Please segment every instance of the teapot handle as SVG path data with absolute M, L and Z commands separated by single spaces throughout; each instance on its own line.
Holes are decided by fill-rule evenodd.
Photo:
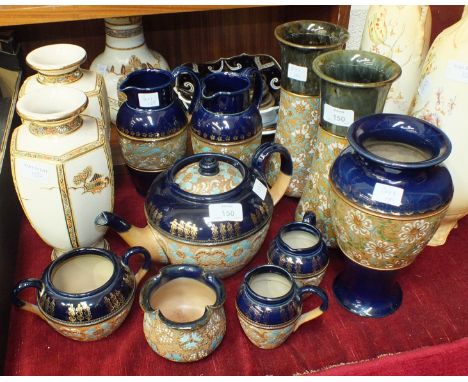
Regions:
M 179 75 L 183 74 L 187 74 L 191 76 L 194 82 L 194 92 L 192 98 L 192 99 L 187 110 L 189 114 L 191 114 L 198 103 L 200 99 L 201 93 L 201 89 L 200 82 L 198 77 L 190 68 L 183 66 L 177 66 L 172 72 L 173 76 L 177 78 Z
M 42 280 L 38 279 L 30 278 L 21 281 L 17 283 L 12 292 L 12 303 L 21 309 L 28 311 L 37 315 L 42 319 L 44 319 L 37 305 L 25 301 L 19 298 L 18 294 L 23 290 L 30 287 L 36 288 L 39 292 L 45 289 Z
M 295 332 L 301 325 L 318 317 L 324 313 L 328 308 L 328 298 L 325 292 L 320 288 L 316 286 L 307 285 L 300 288 L 299 293 L 301 300 L 305 293 L 311 293 L 316 295 L 322 300 L 322 304 L 314 309 L 308 312 L 302 314 L 297 320 L 294 327 Z
M 259 108 L 262 100 L 263 86 L 263 81 L 261 73 L 257 68 L 250 67 L 245 69 L 241 72 L 242 74 L 250 79 L 253 77 L 254 85 L 254 89 L 252 99 L 252 103 L 258 108 Z
M 291 156 L 288 150 L 282 145 L 278 143 L 266 142 L 258 147 L 252 159 L 252 167 L 256 169 L 266 180 L 266 160 L 274 153 L 279 153 L 281 156 L 281 162 L 280 173 L 275 183 L 270 187 L 270 192 L 274 205 L 281 199 L 289 185 L 293 171 L 293 165 Z
M 123 264 L 127 266 L 129 261 L 130 257 L 136 254 L 142 254 L 144 258 L 144 261 L 137 273 L 135 275 L 136 284 L 138 285 L 141 280 L 145 275 L 149 269 L 151 265 L 151 257 L 149 253 L 145 248 L 140 246 L 130 248 L 123 256 L 122 259 Z

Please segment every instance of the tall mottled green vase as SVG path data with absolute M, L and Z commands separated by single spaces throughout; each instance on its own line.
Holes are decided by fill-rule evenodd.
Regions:
M 320 122 L 317 134 L 315 138 L 312 164 L 309 168 L 309 176 L 303 193 L 295 213 L 295 221 L 301 221 L 305 211 L 313 211 L 317 218 L 317 226 L 322 233 L 327 246 L 337 248 L 336 236 L 332 225 L 329 204 L 329 170 L 335 159 L 348 144 L 346 137 L 347 130 L 351 123 L 364 116 L 382 112 L 391 85 L 401 74 L 401 67 L 389 58 L 374 53 L 355 50 L 340 50 L 325 53 L 317 57 L 313 63 L 313 70 L 320 79 Z
M 308 173 L 308 167 L 311 162 L 313 153 L 312 143 L 318 128 L 319 106 L 319 79 L 312 69 L 312 62 L 320 54 L 331 50 L 342 49 L 349 37 L 347 30 L 335 24 L 319 21 L 304 20 L 290 22 L 280 25 L 275 30 L 275 37 L 280 42 L 282 74 L 279 112 L 275 140 L 287 148 L 293 160 L 293 177 L 285 195 L 296 197 L 301 197 Z

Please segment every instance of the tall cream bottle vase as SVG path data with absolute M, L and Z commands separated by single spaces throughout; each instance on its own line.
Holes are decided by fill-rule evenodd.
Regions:
M 88 98 L 88 105 L 82 113 L 93 117 L 103 122 L 102 123 L 108 141 L 110 138 L 110 118 L 106 87 L 102 75 L 79 67 L 86 59 L 87 55 L 85 50 L 79 46 L 71 44 L 53 44 L 40 47 L 30 52 L 26 57 L 26 61 L 29 67 L 38 72 L 27 78 L 24 82 L 19 93 L 20 98 L 25 95 L 38 89 L 51 86 L 64 86 L 78 89 L 84 92 Z
M 106 87 L 110 112 L 111 126 L 115 127 L 117 113 L 121 104 L 125 101 L 125 94 L 117 92 L 120 84 L 125 78 L 127 74 L 139 69 L 153 68 L 170 69 L 165 59 L 157 52 L 148 48 L 145 39 L 141 16 L 133 16 L 131 17 L 124 17 L 108 18 L 104 19 L 105 29 L 105 50 L 94 59 L 91 64 L 90 69 L 103 75 Z M 118 140 L 118 135 L 116 129 L 112 129 L 112 156 L 115 164 L 123 164 L 125 163 Z
M 102 210 L 113 209 L 114 199 L 114 178 L 109 146 L 102 127 L 103 122 L 92 117 L 80 114 L 87 107 L 88 99 L 82 91 L 68 87 L 49 86 L 39 88 L 23 96 L 17 103 L 17 111 L 24 122 L 14 130 L 11 143 L 11 159 L 12 173 L 16 191 L 24 212 L 32 226 L 43 240 L 53 248 L 52 259 L 75 247 L 91 246 L 108 248 L 108 244 L 104 240 L 105 229 L 95 226 L 94 219 Z
M 434 124 L 443 130 L 451 140 L 452 146 L 452 152 L 448 159 L 444 161 L 444 165 L 448 168 L 451 174 L 454 186 L 454 195 L 447 212 L 439 228 L 429 244 L 435 246 L 444 244 L 451 230 L 456 227 L 459 220 L 468 214 L 468 178 L 466 174 L 466 164 L 468 160 L 468 152 L 466 146 L 468 142 L 468 129 L 466 125 L 468 101 L 468 20 L 467 7 L 465 6 L 463 16 L 458 22 L 441 32 L 434 41 L 428 53 L 424 63 L 417 92 L 410 113 L 411 115 L 425 120 Z
M 305 186 L 309 168 L 313 155 L 312 143 L 317 131 L 319 111 L 319 79 L 312 69 L 312 61 L 320 54 L 331 50 L 342 49 L 349 37 L 348 32 L 340 26 L 322 21 L 302 20 L 285 23 L 275 28 L 275 36 L 280 45 L 282 73 L 279 111 L 275 137 L 275 141 L 286 147 L 290 153 L 293 160 L 293 176 L 285 195 L 296 197 L 300 197 Z M 272 164 L 275 173 L 279 166 L 279 162 L 276 157 Z
M 383 5 L 373 5 L 369 8 L 360 46 L 361 50 L 377 53 L 390 58 L 399 64 L 402 69 L 402 76 L 395 81 L 390 89 L 383 111 L 387 113 L 408 114 L 410 106 L 418 86 L 420 73 L 430 44 L 431 29 L 432 21 L 430 7 L 426 5 L 405 5 L 401 6 Z

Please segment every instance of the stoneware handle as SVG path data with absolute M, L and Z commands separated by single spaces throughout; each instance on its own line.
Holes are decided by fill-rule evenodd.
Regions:
M 284 146 L 278 143 L 266 142 L 259 146 L 252 159 L 252 167 L 256 169 L 266 179 L 266 168 L 267 159 L 274 153 L 279 153 L 281 156 L 281 163 L 280 172 L 275 183 L 274 183 L 270 189 L 270 194 L 272 198 L 274 205 L 281 199 L 290 183 L 293 170 L 293 165 L 290 153 Z
M 175 68 L 172 72 L 173 76 L 177 77 L 182 74 L 187 74 L 191 76 L 194 82 L 194 92 L 192 98 L 192 99 L 187 110 L 189 114 L 191 114 L 198 103 L 200 99 L 201 93 L 201 89 L 200 82 L 198 77 L 190 68 L 182 66 L 180 66 Z
M 306 223 L 315 226 L 316 224 L 316 215 L 311 211 L 306 211 L 303 217 L 303 223 Z
M 262 76 L 259 70 L 255 68 L 252 67 L 244 69 L 244 70 L 240 73 L 252 80 L 252 76 L 253 78 L 254 85 L 254 89 L 252 97 L 252 104 L 253 104 L 258 108 L 259 108 L 262 100 L 263 86 L 263 81 Z
M 304 294 L 309 293 L 317 295 L 322 300 L 322 304 L 318 307 L 308 312 L 302 314 L 298 319 L 295 324 L 294 331 L 296 331 L 301 325 L 318 317 L 324 313 L 328 308 L 328 298 L 325 292 L 321 288 L 314 286 L 305 286 L 299 289 L 299 293 L 302 301 Z
M 144 261 L 142 265 L 138 271 L 135 275 L 136 282 L 137 286 L 141 280 L 145 275 L 149 269 L 151 265 L 151 257 L 149 252 L 144 248 L 140 246 L 130 248 L 122 257 L 122 261 L 127 267 L 130 257 L 136 254 L 140 254 L 144 256 Z
M 41 318 L 44 319 L 37 305 L 25 301 L 19 298 L 18 296 L 21 291 L 27 288 L 31 287 L 35 288 L 39 291 L 43 290 L 44 286 L 42 281 L 38 279 L 34 279 L 30 278 L 31 279 L 26 279 L 21 281 L 17 283 L 12 292 L 12 303 L 19 308 L 30 312 L 35 314 Z

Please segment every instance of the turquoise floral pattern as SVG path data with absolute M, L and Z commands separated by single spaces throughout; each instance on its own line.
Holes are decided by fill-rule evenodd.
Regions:
M 278 116 L 278 120 L 275 137 L 275 141 L 286 147 L 291 155 L 293 162 L 293 176 L 286 192 L 286 196 L 301 197 L 309 172 L 309 168 L 314 154 L 313 141 L 318 129 L 319 108 L 320 100 L 319 96 L 309 96 L 297 95 L 281 89 L 280 102 Z M 276 173 L 279 169 L 279 161 L 275 160 L 273 172 Z
M 243 178 L 241 172 L 229 163 L 219 161 L 219 175 L 201 175 L 199 172 L 199 163 L 197 162 L 186 166 L 177 173 L 174 178 L 174 182 L 178 184 L 183 191 L 198 195 L 214 195 L 226 192 L 234 188 L 242 182 Z
M 209 246 L 192 245 L 165 238 L 168 243 L 167 249 L 171 255 L 171 264 L 195 264 L 214 274 L 215 276 L 223 278 L 231 275 L 237 272 L 245 266 L 255 256 L 264 240 L 267 233 L 269 224 L 267 224 L 257 232 L 249 237 L 232 243 L 216 245 L 215 247 Z
M 286 341 L 286 340 L 294 330 L 295 322 L 292 323 L 286 326 L 282 326 L 277 328 L 273 327 L 265 327 L 258 325 L 253 324 L 253 323 L 246 320 L 241 313 L 238 312 L 239 321 L 243 330 L 245 334 L 252 343 L 258 347 L 264 349 L 271 349 L 275 348 L 279 346 Z
M 331 194 L 331 215 L 336 232 L 339 247 L 347 257 L 365 267 L 382 270 L 403 268 L 411 264 L 433 236 L 438 227 L 447 209 L 425 216 L 417 215 L 412 218 L 405 217 L 400 219 L 396 216 L 381 216 L 344 200 L 342 195 L 338 194 L 336 190 L 332 189 Z
M 185 154 L 186 150 L 187 129 L 185 128 L 171 136 L 162 138 L 150 138 L 140 139 L 119 134 L 119 139 L 125 161 L 132 168 L 143 171 L 162 171 L 173 165 L 175 161 L 182 158 Z
M 311 211 L 315 213 L 317 221 L 317 227 L 321 231 L 324 240 L 328 247 L 337 247 L 336 236 L 334 231 L 330 209 L 330 193 L 329 174 L 331 166 L 342 150 L 348 146 L 348 142 L 346 138 L 329 133 L 320 126 L 317 134 L 313 160 L 310 169 L 310 175 L 303 193 L 296 210 L 295 217 L 295 221 L 302 221 L 304 215 L 307 211 Z M 366 229 L 366 220 L 359 221 L 359 217 L 348 217 L 352 225 L 351 229 L 357 230 Z
M 208 312 L 210 316 L 206 323 L 192 329 L 178 328 L 176 324 L 171 327 L 161 320 L 157 311 L 149 312 L 145 312 L 143 324 L 143 328 L 146 339 L 152 350 L 161 356 L 172 361 L 179 362 L 188 362 L 197 361 L 211 354 L 220 344 L 224 336 L 226 329 L 226 320 L 224 310 L 221 306 Z

